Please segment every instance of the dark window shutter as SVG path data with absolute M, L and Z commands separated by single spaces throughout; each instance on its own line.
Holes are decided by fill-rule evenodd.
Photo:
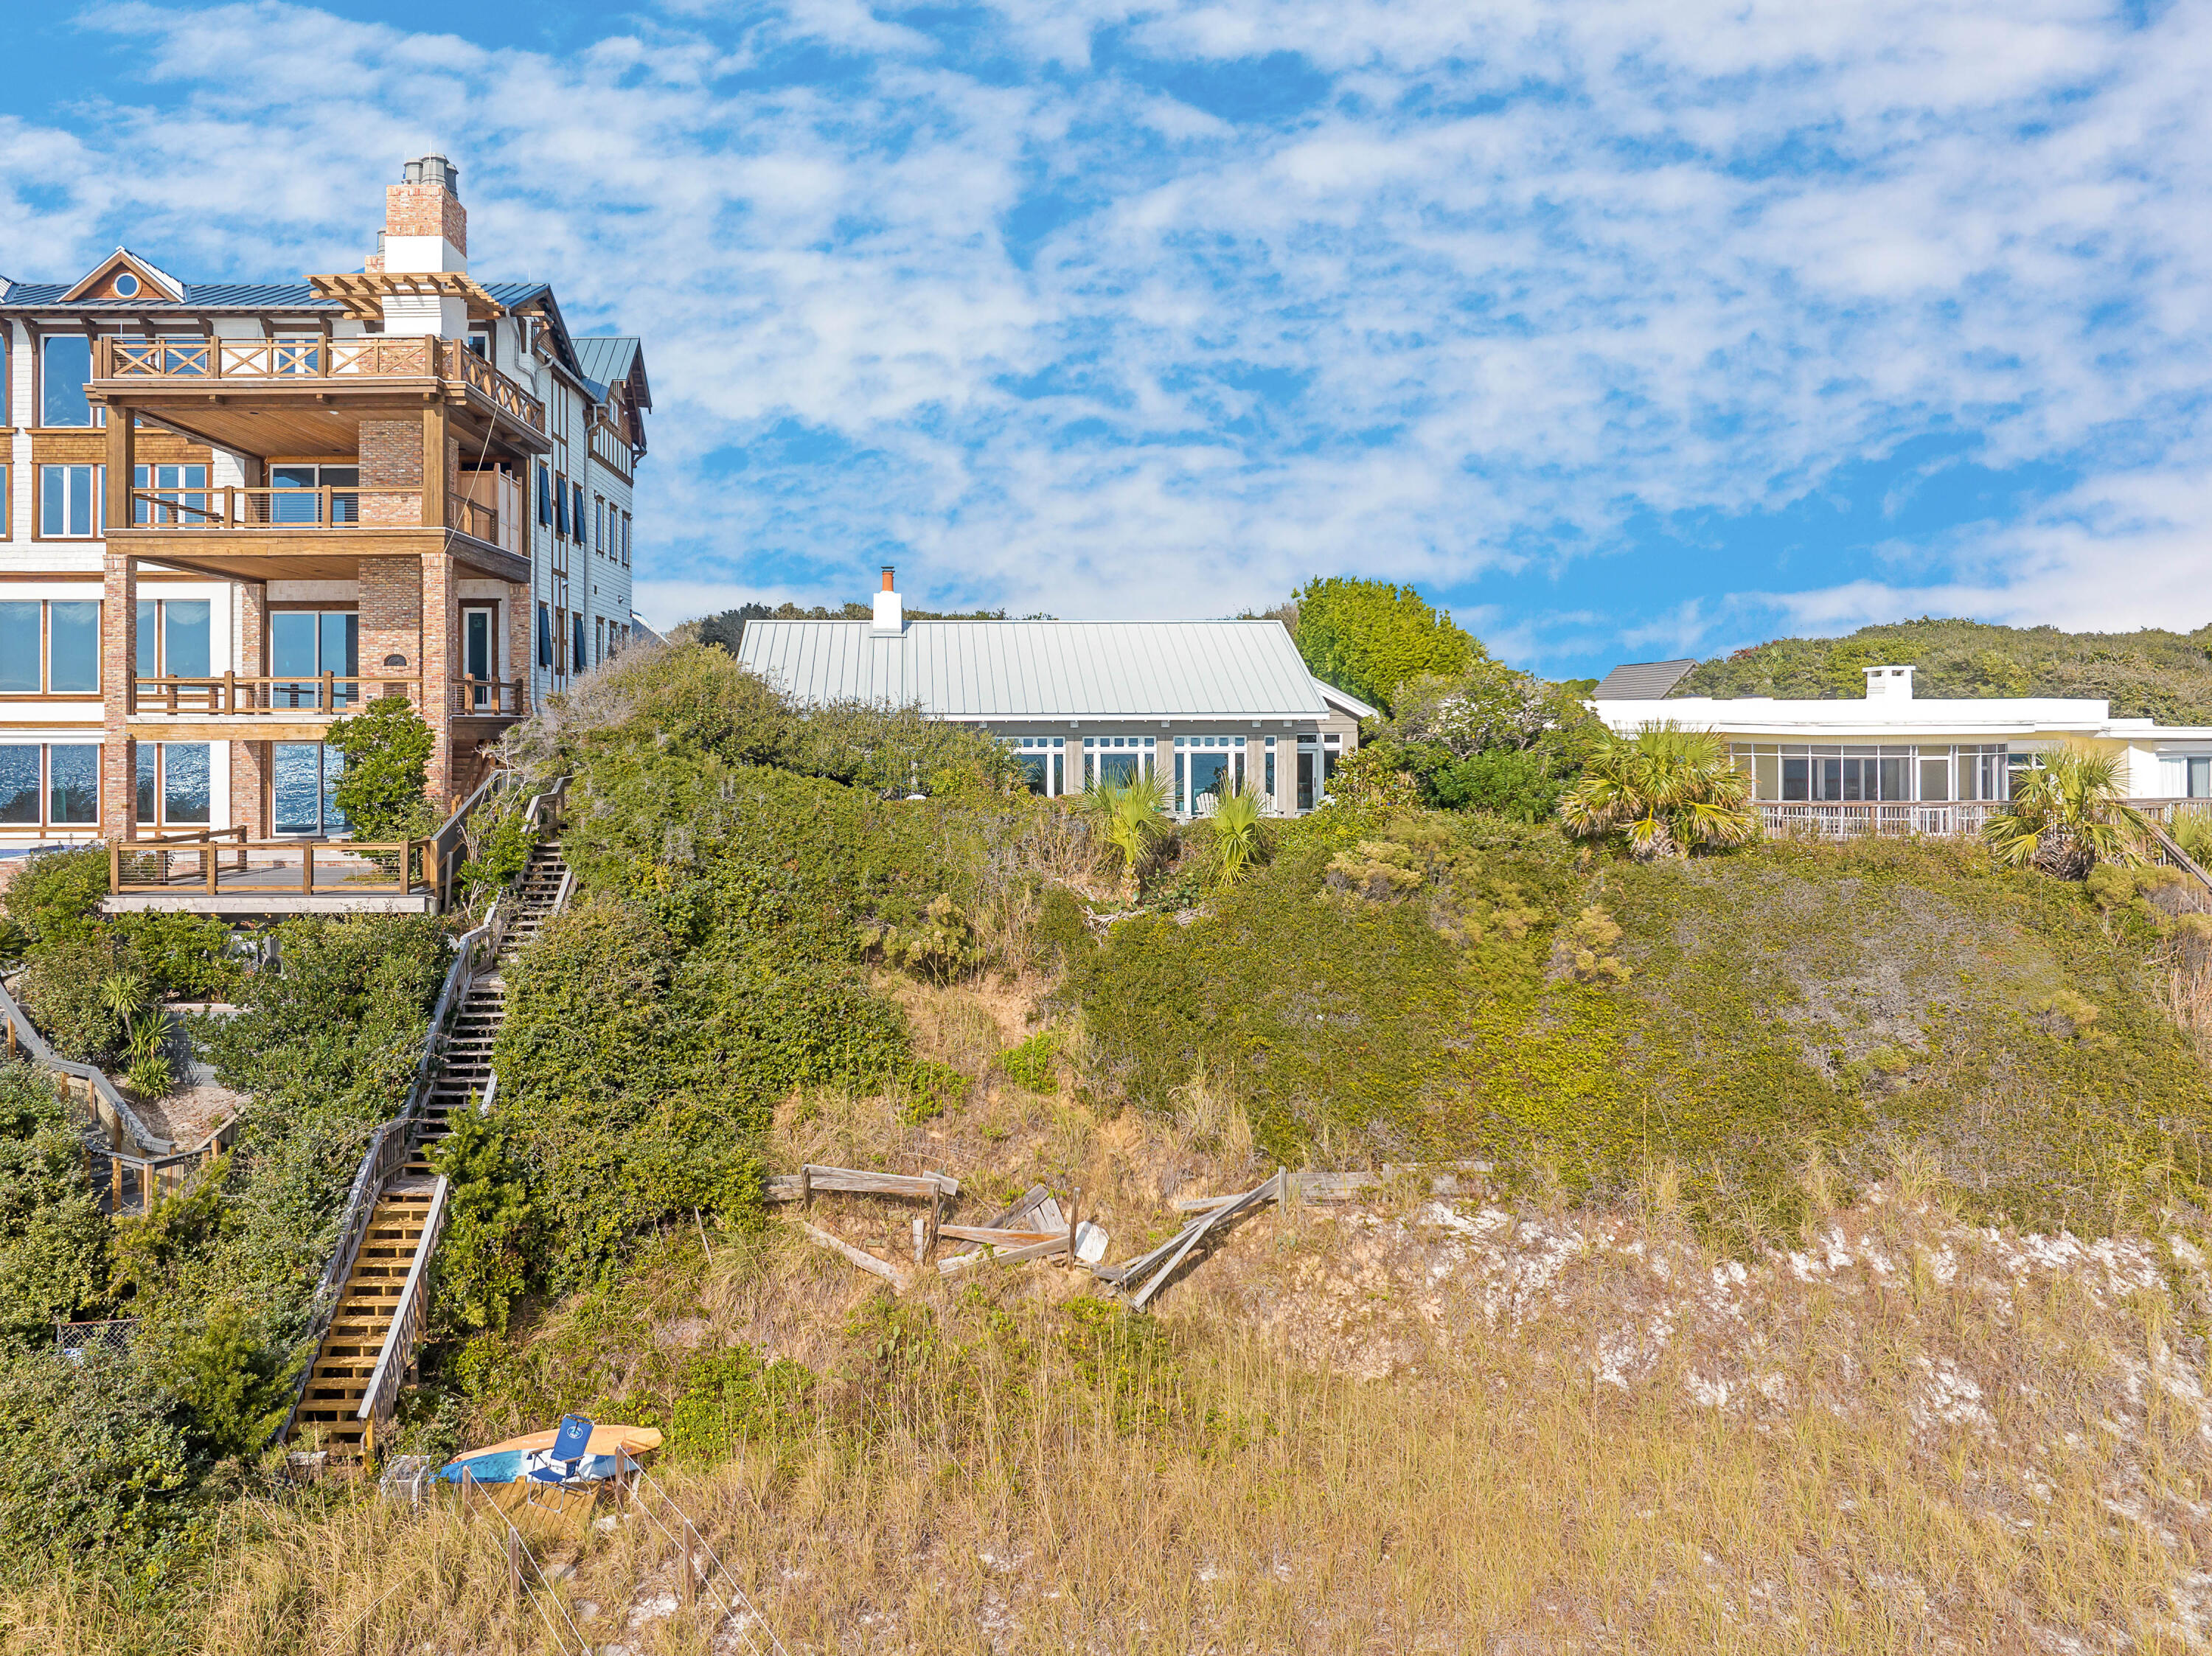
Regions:
M 556 534 L 563 537 L 568 535 L 568 489 L 564 480 L 557 476 L 554 479 L 553 488 L 555 512 L 554 523 Z
M 587 664 L 586 652 L 586 636 L 581 613 L 578 612 L 573 616 L 573 671 L 579 674 L 585 671 Z
M 585 507 L 585 490 L 580 482 L 573 484 L 573 514 L 574 538 L 580 544 L 586 542 L 587 531 Z
M 555 665 L 553 643 L 549 608 L 542 602 L 538 606 L 538 622 L 539 665 L 549 670 Z
M 549 526 L 553 523 L 550 468 L 541 464 L 539 468 L 538 515 L 541 524 Z

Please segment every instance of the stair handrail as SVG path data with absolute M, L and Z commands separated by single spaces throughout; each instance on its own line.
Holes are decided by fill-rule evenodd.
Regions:
M 455 852 L 471 818 L 481 810 L 495 804 L 514 786 L 514 773 L 505 769 L 493 771 L 452 813 L 428 839 L 435 858 L 432 880 L 439 913 L 445 912 L 451 905 L 454 877 L 461 859 Z
M 428 1268 L 442 1228 L 449 1189 L 448 1180 L 443 1174 L 438 1175 L 416 1249 L 375 1366 L 355 1417 L 365 1422 L 364 1452 L 373 1450 L 375 1431 L 391 1420 L 400 1380 L 426 1315 Z
M 314 1364 L 356 1259 L 384 1182 L 404 1167 L 416 1127 L 432 1087 L 437 1059 L 445 1044 L 446 1024 L 463 1003 L 474 980 L 475 961 L 489 937 L 495 961 L 499 907 L 520 891 L 527 864 L 501 893 L 487 920 L 459 939 L 426 1029 L 414 1081 L 399 1113 L 375 1129 L 359 1164 L 330 1259 L 311 1301 L 307 1353 L 283 1420 L 269 1441 L 273 1445 L 289 1438 L 311 1382 Z M 557 797 L 568 779 L 563 776 L 530 800 L 526 819 L 536 825 L 544 815 L 544 804 L 548 795 Z
M 102 1127 L 108 1130 L 112 1137 L 119 1130 L 133 1139 L 143 1152 L 154 1156 L 167 1156 L 176 1149 L 175 1142 L 151 1132 L 105 1073 L 96 1066 L 63 1059 L 40 1034 L 30 1017 L 0 982 L 0 1010 L 18 1047 L 27 1052 L 33 1065 L 87 1083 L 88 1104 Z

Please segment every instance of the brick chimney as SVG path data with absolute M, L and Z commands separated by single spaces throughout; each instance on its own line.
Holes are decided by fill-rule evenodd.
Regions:
M 433 154 L 404 164 L 402 182 L 386 188 L 386 220 L 380 238 L 380 251 L 367 268 L 394 274 L 467 271 L 466 212 L 458 196 L 459 170 L 443 155 Z M 437 334 L 460 338 L 467 333 L 466 301 L 459 298 L 392 295 L 382 300 L 387 334 Z

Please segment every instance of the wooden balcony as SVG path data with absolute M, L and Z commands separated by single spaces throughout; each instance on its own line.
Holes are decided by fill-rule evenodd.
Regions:
M 386 672 L 376 675 L 252 676 L 232 673 L 210 677 L 144 676 L 135 678 L 127 716 L 129 734 L 141 741 L 321 741 L 331 721 L 361 712 L 372 700 L 402 695 L 419 704 L 420 679 Z
M 131 528 L 109 533 L 112 544 L 171 566 L 236 579 L 356 579 L 360 558 L 451 551 L 471 571 L 518 584 L 530 579 L 527 558 L 502 543 L 501 513 L 464 492 L 447 494 L 442 526 L 426 523 L 422 489 L 353 485 L 295 488 L 133 488 L 130 493 Z M 519 540 L 510 523 L 505 540 Z
M 528 681 L 521 678 L 503 681 L 465 677 L 452 682 L 450 711 L 454 717 L 513 720 L 527 713 Z
M 474 433 L 501 446 L 533 453 L 550 449 L 544 404 L 535 394 L 457 341 L 431 335 L 258 339 L 170 335 L 135 337 L 103 337 L 95 342 L 90 394 L 95 402 L 120 403 L 222 446 L 252 455 L 356 452 L 361 421 L 407 419 L 428 401 L 448 402 Z
M 386 843 L 304 840 L 249 840 L 243 828 L 207 830 L 110 843 L 110 913 L 145 910 L 246 914 L 307 913 L 431 913 L 437 908 L 440 879 L 438 842 L 428 838 Z

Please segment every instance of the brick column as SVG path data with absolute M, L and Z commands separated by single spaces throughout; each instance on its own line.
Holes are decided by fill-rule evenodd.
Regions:
M 508 623 L 507 646 L 502 664 L 502 676 L 508 680 L 520 682 L 520 699 L 512 711 L 524 716 L 534 710 L 531 689 L 535 679 L 535 601 L 532 587 L 526 584 L 508 584 L 506 607 Z
M 135 689 L 137 594 L 135 561 L 128 555 L 110 550 L 106 555 L 101 622 L 100 670 L 103 702 L 103 737 L 100 753 L 100 816 L 103 836 L 110 840 L 136 838 L 135 748 L 126 731 Z
M 270 837 L 271 754 L 269 742 L 234 742 L 230 743 L 230 824 L 244 827 L 252 840 Z M 268 590 L 265 583 L 237 582 L 239 622 L 233 657 L 234 671 L 242 678 L 260 678 L 268 676 Z M 262 686 L 249 692 L 241 688 L 240 701 L 258 707 L 267 701 Z
M 449 554 L 442 552 L 421 559 L 421 662 L 423 695 L 418 705 L 434 737 L 428 774 L 428 792 L 442 812 L 453 795 L 458 780 L 453 751 L 452 682 L 459 676 L 461 664 L 455 658 L 459 640 L 455 561 Z
M 270 836 L 270 812 L 272 805 L 270 786 L 272 759 L 271 744 L 266 742 L 234 742 L 230 743 L 230 824 L 245 828 L 248 839 L 263 840 Z

